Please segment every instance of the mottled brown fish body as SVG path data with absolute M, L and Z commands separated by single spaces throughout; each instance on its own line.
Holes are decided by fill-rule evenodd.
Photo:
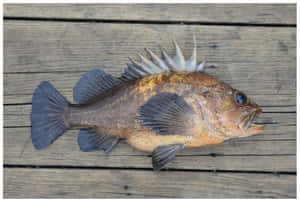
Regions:
M 201 79 L 205 78 L 211 86 L 217 85 L 217 80 L 203 73 L 191 74 L 193 73 L 172 73 L 168 74 L 162 74 L 149 76 L 123 86 L 117 87 L 110 92 L 97 98 L 94 102 L 82 105 L 75 105 L 69 109 L 68 122 L 73 126 L 103 127 L 112 128 L 137 128 L 141 124 L 135 122 L 138 115 L 138 109 L 148 101 L 153 96 L 159 93 L 165 92 L 172 93 L 176 93 L 179 95 L 193 94 L 204 88 L 210 87 L 205 81 L 201 81 Z
M 221 134 L 209 132 L 205 124 L 200 121 L 197 126 L 194 126 L 194 133 L 190 135 L 184 134 L 161 136 L 157 135 L 148 128 L 144 127 L 136 117 L 138 116 L 138 109 L 148 101 L 153 96 L 160 93 L 175 93 L 186 98 L 187 102 L 196 109 L 200 117 L 202 112 L 198 110 L 195 102 L 198 100 L 193 99 L 191 95 L 197 95 L 209 90 L 211 91 L 222 90 L 216 88 L 231 88 L 213 77 L 203 73 L 170 73 L 164 74 L 152 75 L 141 79 L 124 86 L 115 89 L 104 97 L 100 97 L 93 103 L 87 105 L 71 107 L 67 116 L 67 120 L 71 126 L 88 127 L 94 127 L 107 132 L 111 134 L 126 138 L 131 145 L 140 150 L 151 152 L 158 146 L 168 144 L 185 144 L 189 147 L 197 147 L 205 145 L 220 143 L 225 139 Z M 204 96 L 202 101 L 205 102 Z

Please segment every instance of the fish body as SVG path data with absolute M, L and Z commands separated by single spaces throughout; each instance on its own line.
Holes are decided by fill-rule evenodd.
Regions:
M 130 145 L 141 151 L 152 152 L 152 160 L 154 169 L 159 170 L 175 157 L 184 148 L 201 146 L 220 143 L 230 138 L 247 136 L 263 132 L 263 126 L 254 125 L 253 122 L 261 112 L 259 106 L 248 98 L 241 91 L 234 89 L 225 83 L 203 72 L 205 66 L 204 62 L 196 65 L 196 44 L 192 56 L 189 60 L 185 61 L 180 49 L 175 41 L 176 56 L 172 59 L 162 50 L 162 60 L 150 50 L 146 49 L 151 57 L 151 61 L 141 55 L 141 62 L 132 61 L 121 77 L 117 79 L 101 70 L 96 69 L 86 73 L 79 81 L 74 88 L 74 100 L 79 104 L 70 104 L 65 99 L 49 82 L 43 82 L 36 90 L 33 97 L 33 105 L 31 118 L 32 124 L 32 130 L 31 135 L 33 143 L 37 149 L 42 149 L 47 147 L 66 130 L 72 127 L 82 127 L 78 136 L 78 143 L 81 151 L 93 151 L 101 149 L 108 153 L 116 146 L 120 139 L 126 139 Z

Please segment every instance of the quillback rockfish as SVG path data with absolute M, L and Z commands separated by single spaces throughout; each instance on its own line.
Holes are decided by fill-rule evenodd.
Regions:
M 72 127 L 81 127 L 78 137 L 78 143 L 81 150 L 86 152 L 104 149 L 104 153 L 109 153 L 118 143 L 121 138 L 126 139 L 131 146 L 140 150 L 152 153 L 153 169 L 159 170 L 175 157 L 182 149 L 190 147 L 200 147 L 206 145 L 217 144 L 231 138 L 247 136 L 263 132 L 264 126 L 253 123 L 262 110 L 242 92 L 233 88 L 221 81 L 203 72 L 206 66 L 204 61 L 197 65 L 196 56 L 196 43 L 194 38 L 194 49 L 190 60 L 185 60 L 179 47 L 175 41 L 176 54 L 172 59 L 163 49 L 161 58 L 147 48 L 150 60 L 140 54 L 141 62 L 131 60 L 123 74 L 118 79 L 99 69 L 95 69 L 88 72 L 80 79 L 74 88 L 74 99 L 77 104 L 71 104 L 48 82 L 43 82 L 38 86 L 33 95 L 31 121 L 32 125 L 31 132 L 32 142 L 36 149 L 44 149 L 54 142 L 59 136 Z

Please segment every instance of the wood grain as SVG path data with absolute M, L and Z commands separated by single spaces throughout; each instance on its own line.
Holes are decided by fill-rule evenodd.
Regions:
M 60 169 L 4 168 L 4 197 L 7 198 L 102 198 L 145 198 L 225 198 L 296 198 L 296 177 L 292 175 L 256 174 L 244 173 L 231 173 L 189 172 L 152 172 L 137 170 L 111 170 L 67 169 Z
M 268 81 L 272 78 L 295 78 L 296 56 L 296 28 L 290 27 L 250 27 L 228 26 L 172 25 L 127 24 L 105 23 L 83 23 L 36 21 L 4 21 L 4 72 L 52 72 L 57 71 L 84 72 L 93 68 L 100 67 L 111 73 L 119 74 L 126 66 L 129 61 L 128 58 L 144 52 L 143 48 L 148 47 L 159 53 L 159 45 L 167 49 L 172 55 L 175 51 L 171 40 L 175 37 L 187 57 L 192 54 L 193 43 L 193 33 L 197 38 L 198 61 L 205 58 L 211 65 L 216 65 L 220 74 L 232 78 L 249 79 L 254 77 Z
M 210 4 L 92 4 L 10 4 L 6 4 L 4 7 L 4 17 L 24 17 L 37 18 L 72 19 L 115 20 L 128 21 L 132 20 L 136 21 L 173 22 L 192 22 L 231 23 L 269 24 L 296 24 L 296 4 Z

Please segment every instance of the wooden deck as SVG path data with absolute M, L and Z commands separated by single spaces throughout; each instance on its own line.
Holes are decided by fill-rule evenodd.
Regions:
M 39 5 L 5 4 L 4 9 L 4 193 L 4 198 L 149 198 L 172 197 L 201 198 L 296 198 L 296 4 L 280 4 L 216 5 L 212 4 L 160 5 Z M 198 39 L 198 56 L 218 68 L 208 72 L 245 92 L 262 106 L 264 112 L 258 121 L 265 124 L 265 133 L 241 139 L 234 139 L 218 145 L 200 148 L 186 149 L 167 166 L 167 170 L 152 172 L 150 154 L 135 150 L 124 141 L 106 157 L 102 151 L 87 153 L 80 152 L 77 143 L 78 130 L 70 130 L 46 150 L 38 151 L 33 148 L 30 138 L 30 123 L 31 99 L 33 91 L 41 81 L 48 80 L 72 102 L 72 87 L 86 71 L 98 67 L 114 75 L 120 75 L 128 61 L 128 56 L 134 57 L 147 46 L 158 53 L 160 44 L 173 54 L 174 50 L 171 40 L 175 37 L 187 57 L 192 51 L 193 33 Z

